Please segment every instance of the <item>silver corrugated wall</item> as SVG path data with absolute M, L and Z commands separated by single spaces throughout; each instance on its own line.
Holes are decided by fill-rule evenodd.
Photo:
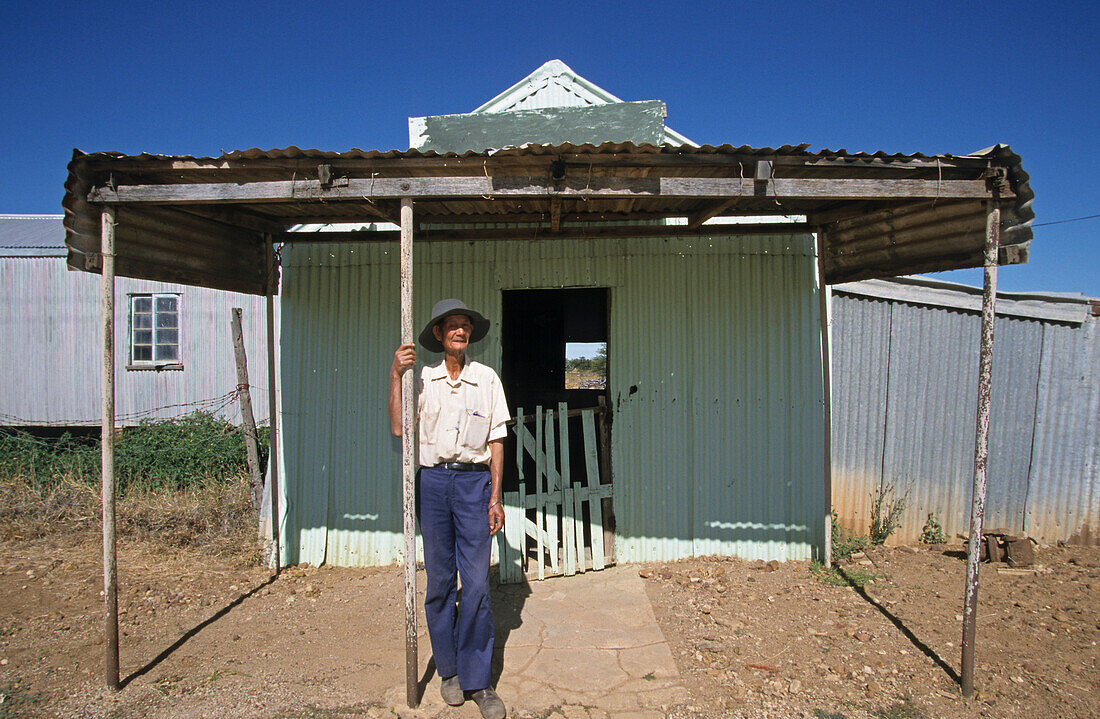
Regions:
M 230 324 L 230 308 L 241 307 L 255 420 L 266 421 L 268 411 L 265 309 L 263 298 L 196 287 L 123 278 L 116 279 L 116 415 L 120 425 L 131 425 L 143 418 L 163 419 L 181 416 L 197 409 L 214 410 L 233 423 L 240 423 L 239 403 L 231 396 L 237 384 Z M 63 258 L 0 257 L 0 332 L 6 366 L 13 369 L 12 380 L 0 383 L 0 425 L 98 425 L 100 421 L 100 369 L 101 356 L 100 283 L 98 275 L 66 270 Z M 128 293 L 180 293 L 181 347 L 182 370 L 128 370 Z
M 894 541 L 916 542 L 929 512 L 934 512 L 948 535 L 969 531 L 975 424 L 980 315 L 973 311 L 886 300 L 837 291 L 833 304 L 833 501 L 843 525 L 865 533 L 870 523 L 871 493 L 887 485 L 897 493 L 909 492 L 909 505 Z M 1042 541 L 1096 542 L 1095 527 L 1100 516 L 1095 421 L 1100 414 L 1100 346 L 1094 317 L 1075 323 L 998 315 L 996 324 L 987 501 L 985 526 L 1026 533 Z
M 503 289 L 592 286 L 610 287 L 610 377 L 614 416 L 612 444 L 619 561 L 666 559 L 702 554 L 734 554 L 748 558 L 806 558 L 822 549 L 824 515 L 822 394 L 817 302 L 811 237 L 745 237 L 416 244 L 415 249 L 415 319 L 419 324 L 441 296 L 457 296 L 498 320 Z M 393 563 L 401 558 L 400 443 L 389 435 L 386 400 L 388 370 L 399 335 L 397 245 L 294 244 L 283 250 L 282 403 L 286 473 L 285 561 L 368 565 Z M 470 354 L 499 368 L 500 336 L 494 332 Z

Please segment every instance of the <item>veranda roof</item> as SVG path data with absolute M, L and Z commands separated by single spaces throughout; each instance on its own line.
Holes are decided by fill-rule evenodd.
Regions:
M 823 231 L 825 281 L 831 283 L 981 266 L 988 202 L 995 199 L 1002 211 L 1000 264 L 1026 263 L 1031 236 L 1033 194 L 1019 156 L 1001 144 L 966 156 L 809 151 L 805 145 L 768 148 L 607 143 L 599 145 L 534 145 L 460 154 L 413 150 L 329 152 L 296 148 L 234 151 L 215 157 L 73 152 L 63 205 L 69 268 L 99 272 L 101 206 L 116 206 L 116 270 L 119 275 L 263 294 L 277 273 L 265 260 L 266 243 L 304 239 L 286 231 L 298 223 L 397 222 L 401 197 L 414 199 L 418 241 L 480 241 L 641 235 L 732 235 L 758 232 Z M 774 223 L 704 224 L 711 219 L 770 216 L 803 216 L 806 221 L 778 226 Z M 325 240 L 396 241 L 397 232 L 327 233 Z

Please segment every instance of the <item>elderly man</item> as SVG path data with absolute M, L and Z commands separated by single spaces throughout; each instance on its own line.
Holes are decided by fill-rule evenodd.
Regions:
M 419 469 L 417 473 L 417 509 L 424 549 L 426 576 L 425 614 L 444 701 L 453 706 L 461 705 L 468 693 L 486 719 L 503 719 L 506 712 L 502 701 L 490 686 L 494 631 L 489 592 L 490 537 L 503 527 L 504 515 L 501 500 L 503 445 L 509 413 L 500 380 L 494 370 L 466 357 L 468 345 L 485 337 L 491 322 L 456 298 L 439 301 L 418 340 L 425 349 L 445 355 L 441 362 L 423 367 L 415 386 L 419 424 Z M 416 363 L 416 349 L 411 342 L 396 349 L 390 374 L 389 411 L 392 434 L 402 436 L 402 374 Z M 456 570 L 462 584 L 461 607 L 457 602 Z

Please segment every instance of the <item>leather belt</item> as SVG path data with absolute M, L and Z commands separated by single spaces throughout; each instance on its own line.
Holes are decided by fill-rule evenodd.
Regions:
M 472 463 L 450 462 L 436 464 L 433 468 L 446 470 L 471 472 L 476 471 L 489 471 L 489 465 L 480 463 L 476 464 Z

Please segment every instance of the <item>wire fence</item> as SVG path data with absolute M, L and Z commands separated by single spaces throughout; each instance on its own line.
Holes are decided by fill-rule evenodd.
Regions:
M 150 488 L 184 489 L 246 470 L 245 449 L 245 429 L 232 423 L 224 416 L 225 410 L 240 399 L 242 387 L 211 398 L 156 407 L 116 418 L 117 424 L 124 425 L 116 441 L 116 472 L 122 483 Z M 100 436 L 78 430 L 99 427 L 99 422 L 81 421 L 34 423 L 12 415 L 0 413 L 0 475 L 21 478 L 33 484 L 50 484 L 65 475 L 86 481 L 98 480 L 100 468 Z M 261 468 L 267 453 L 267 425 L 258 425 L 253 436 L 260 448 Z M 44 437 L 46 429 L 58 434 Z
M 222 415 L 225 410 L 235 404 L 239 404 L 242 388 L 238 387 L 219 396 L 180 403 L 175 403 L 116 415 L 115 420 L 116 425 L 132 425 L 151 418 L 161 420 L 180 418 L 201 411 L 216 415 Z M 99 416 L 93 419 L 35 420 L 0 412 L 0 431 L 10 426 L 23 427 L 61 428 L 72 427 L 99 427 L 101 423 Z M 267 391 L 254 385 L 249 385 L 250 392 L 257 390 Z M 266 419 L 256 424 L 261 425 L 268 423 Z

